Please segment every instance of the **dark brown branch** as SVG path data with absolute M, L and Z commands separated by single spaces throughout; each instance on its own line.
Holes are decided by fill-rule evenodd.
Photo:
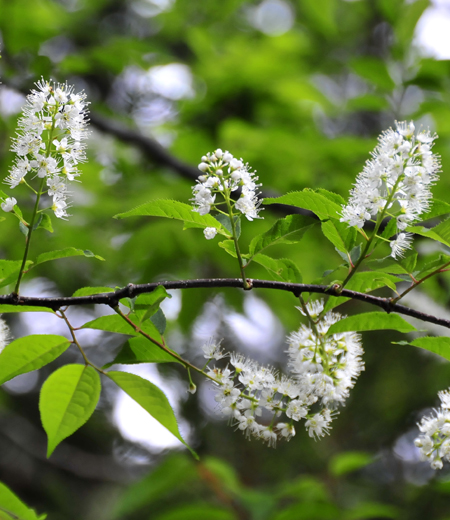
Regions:
M 127 298 L 132 298 L 140 294 L 152 292 L 159 286 L 163 286 L 167 289 L 223 288 L 227 287 L 244 289 L 242 279 L 230 278 L 220 278 L 218 279 L 201 279 L 157 282 L 144 284 L 129 284 L 125 287 L 112 292 L 88 296 L 74 297 L 30 297 L 13 294 L 0 296 L 0 304 L 6 304 L 18 306 L 44 307 L 56 310 L 62 307 L 91 304 L 103 304 L 113 307 L 117 305 L 120 299 Z M 378 306 L 388 313 L 394 312 L 412 317 L 424 321 L 450 328 L 450 321 L 409 308 L 400 304 L 395 304 L 388 298 L 384 298 L 345 289 L 339 292 L 339 286 L 332 286 L 308 284 L 299 284 L 273 281 L 248 279 L 251 289 L 274 289 L 290 292 L 297 297 L 301 294 L 306 292 L 345 297 Z

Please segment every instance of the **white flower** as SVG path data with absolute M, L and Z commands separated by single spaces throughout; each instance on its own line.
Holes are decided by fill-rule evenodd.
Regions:
M 400 257 L 404 257 L 404 250 L 409 249 L 412 239 L 412 233 L 402 233 L 404 232 L 398 234 L 397 239 L 391 241 L 390 245 L 392 250 L 391 255 L 394 259 Z
M 376 220 L 380 213 L 387 216 L 393 216 L 397 222 L 397 230 L 401 232 L 411 223 L 420 219 L 421 215 L 429 209 L 432 196 L 430 186 L 437 180 L 440 167 L 440 157 L 430 151 L 436 135 L 431 135 L 429 131 L 422 131 L 416 136 L 413 122 L 396 122 L 396 130 L 388 129 L 379 136 L 378 145 L 372 153 L 372 159 L 367 162 L 363 170 L 358 176 L 354 187 L 351 191 L 349 203 L 342 208 L 341 222 L 347 222 L 349 226 L 362 227 L 367 220 Z M 403 235 L 392 244 L 394 258 L 401 255 L 404 249 L 410 248 L 410 240 Z
M 214 227 L 208 227 L 204 229 L 204 235 L 207 240 L 211 240 L 212 239 L 216 236 L 217 232 L 217 229 Z
M 221 341 L 217 342 L 214 341 L 213 338 L 210 338 L 207 343 L 205 343 L 202 347 L 203 352 L 206 359 L 214 359 L 218 360 L 224 358 L 229 354 L 224 353 L 220 348 Z
M 7 212 L 11 212 L 16 204 L 17 204 L 17 200 L 13 197 L 7 197 L 4 202 L 1 203 L 1 207 L 3 211 Z
M 57 217 L 63 218 L 67 217 L 66 209 L 68 205 L 66 201 L 67 190 L 61 187 L 61 180 L 58 174 L 63 173 L 66 181 L 73 181 L 79 174 L 76 165 L 85 160 L 85 151 L 81 141 L 87 138 L 87 105 L 84 93 L 74 94 L 73 87 L 63 84 L 46 83 L 43 79 L 36 84 L 38 90 L 33 90 L 27 98 L 19 124 L 19 132 L 13 141 L 12 150 L 18 155 L 5 181 L 12 189 L 22 182 L 29 171 L 39 178 L 46 179 L 46 184 L 50 188 L 48 194 L 53 197 L 52 207 Z
M 216 195 L 220 194 L 237 210 L 244 214 L 249 221 L 259 217 L 260 205 L 258 198 L 257 190 L 260 185 L 256 182 L 258 178 L 243 161 L 235 158 L 227 151 L 223 152 L 220 148 L 212 153 L 208 153 L 202 157 L 198 167 L 202 174 L 198 177 L 197 184 L 192 188 L 194 196 L 191 200 L 193 204 L 193 210 L 203 215 L 208 214 L 214 207 Z M 230 201 L 229 193 L 241 189 L 241 195 L 237 202 Z
M 8 326 L 4 320 L 0 318 L 0 353 L 2 352 L 6 345 L 10 342 L 11 338 L 10 331 Z

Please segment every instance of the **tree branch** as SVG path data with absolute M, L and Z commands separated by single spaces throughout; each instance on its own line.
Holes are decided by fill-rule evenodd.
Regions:
M 242 279 L 232 278 L 220 278 L 216 279 L 200 279 L 156 282 L 144 284 L 129 284 L 125 287 L 109 293 L 105 293 L 88 296 L 70 297 L 30 297 L 14 294 L 0 295 L 0 312 L 2 312 L 1 305 L 43 307 L 55 310 L 63 307 L 92 304 L 103 304 L 113 307 L 118 304 L 119 300 L 125 298 L 132 298 L 142 294 L 151 292 L 159 286 L 163 286 L 167 289 L 223 288 L 227 287 L 244 289 Z M 384 298 L 345 289 L 340 291 L 338 286 L 332 286 L 309 284 L 301 284 L 264 280 L 247 279 L 251 289 L 272 289 L 290 292 L 297 297 L 304 292 L 323 294 L 339 297 L 345 297 L 378 306 L 388 313 L 394 312 L 412 317 L 427 322 L 450 328 L 450 321 L 412 309 L 403 305 L 393 303 L 390 298 Z

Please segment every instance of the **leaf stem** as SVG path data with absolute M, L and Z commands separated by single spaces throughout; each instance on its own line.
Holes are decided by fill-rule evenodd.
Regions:
M 214 378 L 203 372 L 201 369 L 190 363 L 158 341 L 146 333 L 137 325 L 125 314 L 121 310 L 117 305 L 111 308 L 119 315 L 137 332 L 157 346 L 178 361 L 188 370 L 191 369 L 199 373 L 215 382 L 215 383 L 222 384 Z
M 70 331 L 72 337 L 73 343 L 77 346 L 81 353 L 83 357 L 86 366 L 90 365 L 91 366 L 96 370 L 101 373 L 105 375 L 107 375 L 107 373 L 100 368 L 94 365 L 87 357 L 83 349 L 77 339 L 75 333 L 75 329 L 70 323 L 65 313 L 66 312 L 61 309 L 60 308 L 59 312 L 64 320 Z
M 245 270 L 244 265 L 240 251 L 236 230 L 236 226 L 235 224 L 233 211 L 230 202 L 230 195 L 228 190 L 225 197 L 226 201 L 232 230 L 234 244 L 241 274 L 243 282 L 243 286 L 245 290 L 251 289 L 251 285 L 248 282 L 245 275 Z

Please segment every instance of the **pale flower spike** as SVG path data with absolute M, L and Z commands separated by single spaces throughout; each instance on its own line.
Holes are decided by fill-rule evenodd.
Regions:
M 395 258 L 403 256 L 405 250 L 411 247 L 411 235 L 404 232 L 407 227 L 420 219 L 421 215 L 429 210 L 432 197 L 430 187 L 436 182 L 440 168 L 440 157 L 431 151 L 436 134 L 431 134 L 429 130 L 423 130 L 416 134 L 413 122 L 396 122 L 396 131 L 391 128 L 383 132 L 378 139 L 379 143 L 372 153 L 372 159 L 367 161 L 363 170 L 357 177 L 355 187 L 351 190 L 349 202 L 342 210 L 341 222 L 346 222 L 351 226 L 362 228 L 367 220 L 375 220 L 380 213 L 396 219 L 398 236 L 391 244 L 391 256 Z
M 434 416 L 427 417 L 423 417 L 418 427 L 422 433 L 419 437 L 415 439 L 415 445 L 419 448 L 422 459 L 428 461 L 433 469 L 442 469 L 444 461 L 450 462 L 450 389 L 437 393 L 441 402 L 441 408 L 434 410 Z
M 241 195 L 236 202 L 231 201 L 232 205 L 250 221 L 259 217 L 260 203 L 257 190 L 261 185 L 256 183 L 258 177 L 250 169 L 249 165 L 233 157 L 231 153 L 218 149 L 213 153 L 208 153 L 202 157 L 202 162 L 197 166 L 203 174 L 199 176 L 197 183 L 193 188 L 193 210 L 202 215 L 208 214 L 215 207 L 217 194 L 221 194 L 227 198 L 231 192 L 241 189 Z M 214 239 L 213 228 L 205 228 L 205 239 Z
M 214 379 L 217 389 L 215 399 L 224 415 L 228 416 L 232 425 L 244 432 L 247 437 L 257 437 L 271 446 L 275 446 L 277 440 L 290 440 L 295 434 L 294 423 L 305 419 L 305 427 L 309 435 L 317 439 L 328 434 L 338 406 L 343 405 L 364 366 L 360 336 L 353 332 L 333 334 L 328 333 L 330 326 L 343 318 L 340 314 L 330 312 L 319 318 L 324 308 L 323 299 L 307 303 L 308 314 L 316 323 L 315 331 L 308 326 L 302 325 L 298 331 L 293 333 L 287 338 L 289 346 L 288 350 L 289 366 L 293 373 L 292 377 L 281 374 L 272 367 L 263 367 L 254 361 L 239 354 L 231 354 L 229 365 L 223 369 L 212 367 L 208 369 L 208 376 Z M 218 359 L 224 355 L 217 344 L 210 340 L 208 344 L 203 346 L 204 356 L 209 359 Z M 279 422 L 275 421 L 283 414 L 286 418 Z
M 19 122 L 19 130 L 11 148 L 17 155 L 15 162 L 5 181 L 12 189 L 25 182 L 26 175 L 46 179 L 47 193 L 52 199 L 52 209 L 58 218 L 68 218 L 67 209 L 70 205 L 67 201 L 68 193 L 68 183 L 77 179 L 81 172 L 78 169 L 78 165 L 86 160 L 84 141 L 88 137 L 87 126 L 87 108 L 86 95 L 82 93 L 74 94 L 74 87 L 63 84 L 42 81 L 36 82 L 37 90 L 33 90 L 27 97 L 22 116 Z M 14 198 L 7 198 L 2 205 L 3 211 L 11 211 L 16 202 Z

